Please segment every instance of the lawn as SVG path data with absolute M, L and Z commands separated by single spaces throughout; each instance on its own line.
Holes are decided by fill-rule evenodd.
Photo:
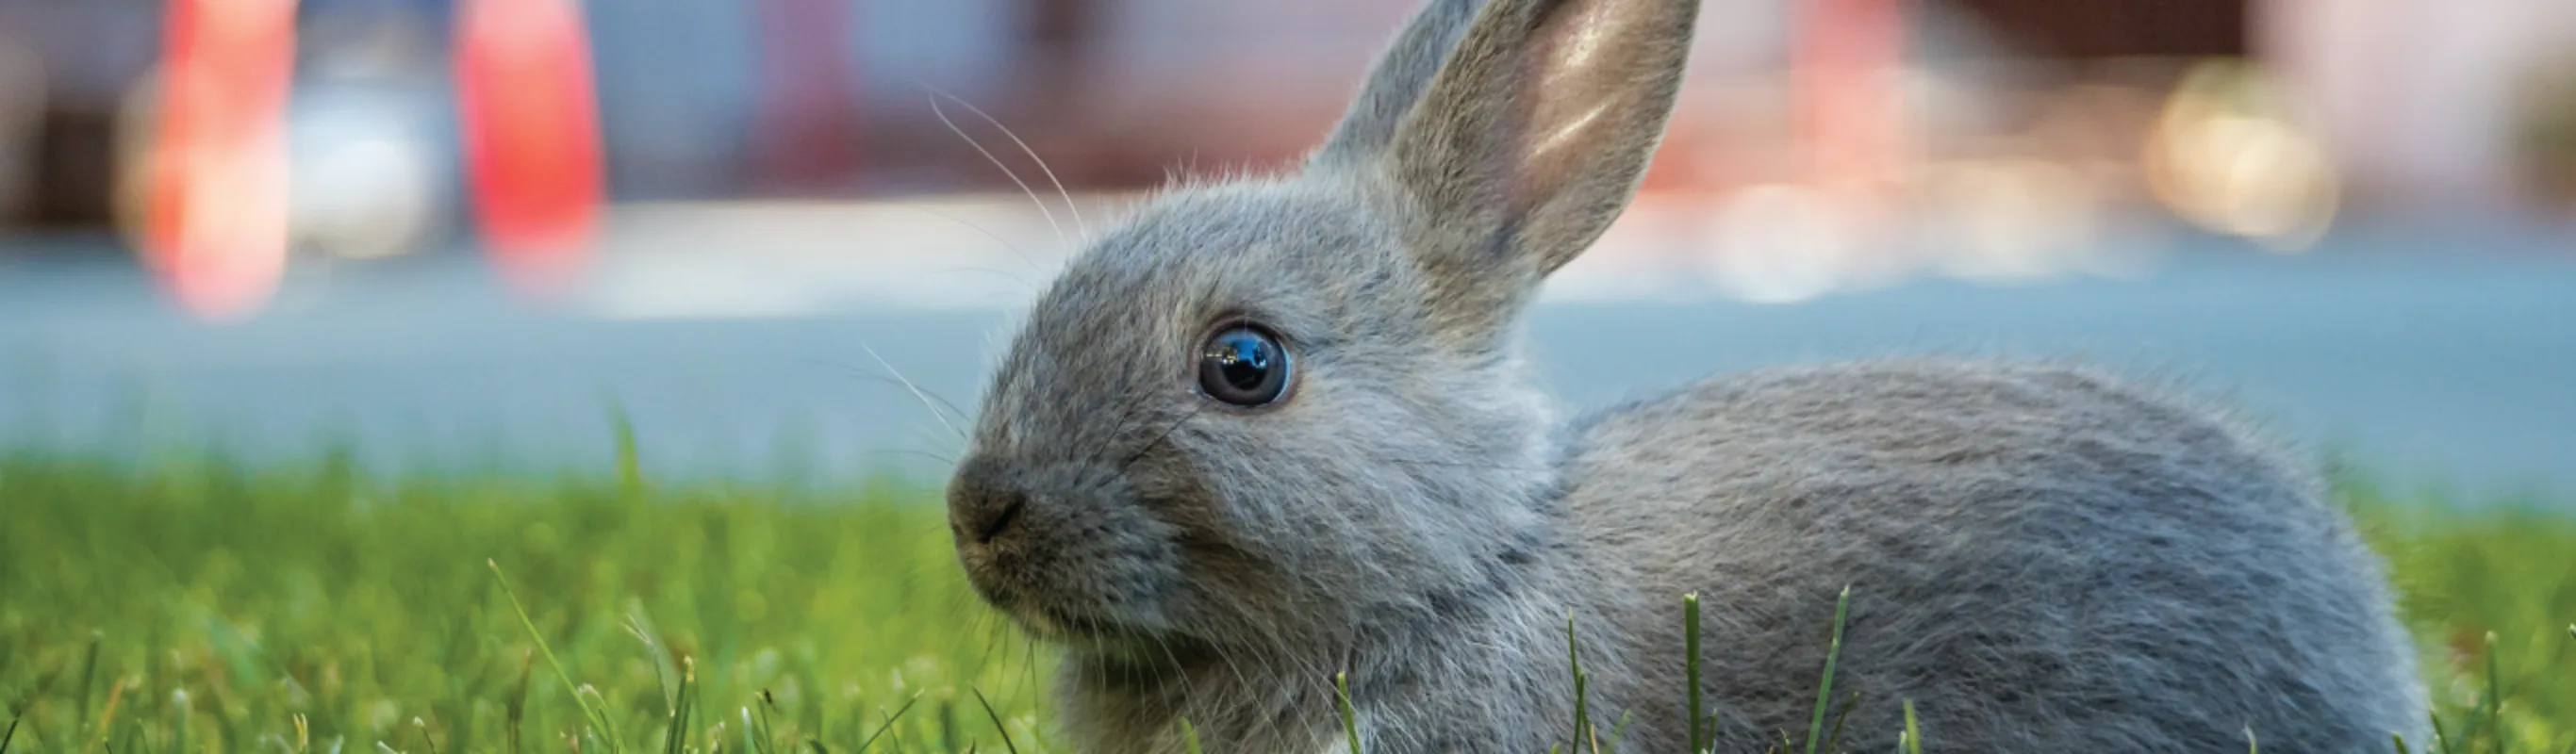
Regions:
M 932 488 L 893 483 L 834 489 L 713 482 L 665 485 L 638 471 L 553 478 L 483 472 L 380 478 L 335 457 L 289 467 L 251 467 L 208 457 L 117 463 L 46 453 L 0 454 L 0 725 L 18 722 L 3 751 L 474 751 L 1042 751 L 1044 654 L 984 610 L 962 585 Z M 2545 501 L 2449 501 L 2346 484 L 2342 491 L 2393 564 L 2432 676 L 2450 751 L 2569 751 L 2576 740 L 2576 546 L 2576 506 Z M 1849 741 L 1892 741 L 1894 732 L 1850 736 Z

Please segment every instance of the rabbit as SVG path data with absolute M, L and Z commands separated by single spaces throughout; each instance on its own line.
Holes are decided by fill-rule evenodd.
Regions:
M 1206 752 L 1347 752 L 1342 683 L 1365 752 L 1685 751 L 1690 737 L 1682 597 L 1700 595 L 1705 734 L 1716 752 L 1758 752 L 1808 731 L 1843 589 L 1850 588 L 1831 696 L 1848 748 L 1889 745 L 1911 701 L 1927 752 L 2246 751 L 2387 752 L 2393 733 L 2419 743 L 2426 698 L 2380 564 L 2307 466 L 2228 412 L 2075 365 L 1920 358 L 1781 368 L 1708 380 L 1568 420 L 1531 376 L 1519 328 L 1543 280 L 1594 242 L 1633 197 L 1672 110 L 1697 16 L 1696 0 L 1433 0 L 1397 34 L 1324 144 L 1287 172 L 1171 186 L 1080 250 L 1034 300 L 997 362 L 945 495 L 959 563 L 977 596 L 1060 655 L 1050 703 L 1058 739 L 1085 753 L 1180 752 L 1185 721 Z M 1576 661 L 1592 736 L 1575 741 Z

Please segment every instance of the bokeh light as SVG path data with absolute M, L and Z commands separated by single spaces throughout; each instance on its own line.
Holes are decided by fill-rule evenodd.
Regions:
M 2180 216 L 2211 230 L 2247 237 L 2282 252 L 2304 250 L 2322 235 L 2337 211 L 2340 189 L 2336 171 L 2317 140 L 2288 121 L 2268 80 L 2256 68 L 2234 63 L 2207 63 L 2195 68 L 2174 91 L 2153 132 L 2142 159 L 2151 190 Z
M 562 293 L 586 263 L 598 229 L 603 181 L 598 119 L 589 51 L 580 7 L 569 0 L 464 0 L 459 8 L 456 74 L 473 208 L 485 244 L 504 277 L 520 291 L 544 295 Z
M 892 267 L 949 264 L 955 256 L 882 240 L 905 235 L 875 210 L 921 199 L 1026 205 L 1071 233 L 1010 251 L 1044 259 L 1078 246 L 1085 229 L 1059 207 L 1131 195 L 1170 175 L 1199 176 L 1290 164 L 1336 116 L 1376 45 L 1409 10 L 1374 0 L 999 0 L 968 4 L 795 0 L 587 3 L 580 0 L 155 0 L 142 4 L 0 2 L 0 234 L 127 235 L 93 248 L 140 255 L 189 311 L 229 319 L 256 311 L 283 285 L 313 302 L 453 264 L 456 279 L 583 313 L 651 278 L 676 289 L 702 287 L 703 278 L 633 274 L 668 246 L 635 232 L 643 204 L 800 214 L 808 203 L 870 219 L 794 235 L 757 222 L 715 222 L 690 251 L 712 268 L 770 255 L 883 255 Z M 2369 12 L 2326 1 L 2161 7 L 1961 0 L 1786 0 L 1708 6 L 1659 161 L 1621 225 L 1581 272 L 1590 292 L 1788 302 L 1852 294 L 1934 278 L 2019 286 L 2089 275 L 2146 276 L 2177 258 L 2135 251 L 2189 237 L 2225 249 L 2309 250 L 2332 230 L 2465 210 L 2576 206 L 2568 35 L 2518 31 L 2576 17 L 2539 11 L 2424 30 L 2422 59 L 2393 60 L 2371 52 L 2439 11 Z M 89 155 L 109 129 L 121 131 L 115 159 Z
M 139 245 L 145 258 L 181 307 L 201 317 L 220 320 L 246 316 L 268 301 L 283 275 L 287 251 L 287 168 L 283 122 L 294 50 L 293 0 L 170 0 L 158 92 L 147 115 L 151 142 L 139 157 Z

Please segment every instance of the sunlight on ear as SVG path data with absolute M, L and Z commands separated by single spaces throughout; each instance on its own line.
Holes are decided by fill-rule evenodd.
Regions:
M 1563 126 L 1551 130 L 1533 140 L 1527 155 L 1532 160 L 1544 158 L 1572 139 L 1600 117 L 1608 105 L 1606 97 L 1590 96 L 1597 89 L 1583 85 L 1597 63 L 1596 59 L 1610 42 L 1609 38 L 1620 25 L 1617 19 L 1590 18 L 1578 21 L 1562 45 L 1556 48 L 1555 60 L 1536 84 L 1542 91 L 1574 92 L 1577 98 L 1595 103 L 1573 118 L 1541 118 L 1541 122 L 1564 122 Z M 1592 16 L 1607 15 L 1611 9 L 1604 7 L 1591 8 Z
M 1553 67 L 1558 77 L 1570 72 L 1583 70 L 1589 66 L 1606 42 L 1605 38 L 1614 24 L 1597 19 L 1587 19 L 1577 24 L 1571 37 L 1563 48 L 1559 65 Z M 1596 14 L 1603 11 L 1599 8 L 1594 8 Z
M 1575 139 L 1608 109 L 1608 104 L 1596 104 L 1561 126 L 1548 132 L 1536 140 L 1525 156 L 1527 161 L 1539 161 L 1554 155 L 1559 149 Z

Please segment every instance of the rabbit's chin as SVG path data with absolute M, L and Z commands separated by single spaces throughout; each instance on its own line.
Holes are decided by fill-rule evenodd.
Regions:
M 1048 607 L 1028 606 L 1005 609 L 1005 613 L 1027 633 L 1036 638 L 1071 651 L 1143 665 L 1184 664 L 1203 653 L 1209 645 L 1185 633 L 1130 622 L 1072 613 Z
M 994 569 L 970 569 L 970 584 L 987 605 L 997 610 L 1027 634 L 1044 641 L 1068 645 L 1168 642 L 1177 638 L 1159 614 L 1151 595 L 1096 598 L 1062 584 L 1013 579 Z

